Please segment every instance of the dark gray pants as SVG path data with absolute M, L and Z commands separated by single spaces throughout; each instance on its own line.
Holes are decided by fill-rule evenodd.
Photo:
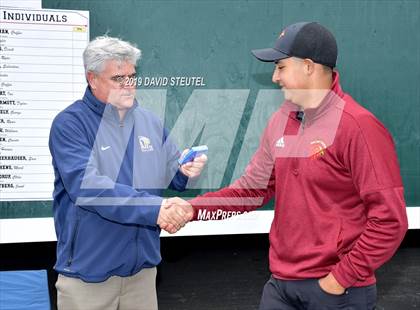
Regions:
M 313 279 L 289 281 L 275 279 L 271 277 L 264 287 L 259 309 L 264 310 L 327 310 L 331 309 L 360 310 L 370 310 L 375 309 L 376 301 L 376 284 L 364 287 L 356 287 L 348 288 L 343 295 L 334 295 L 327 293 L 321 289 L 318 283 L 318 279 Z

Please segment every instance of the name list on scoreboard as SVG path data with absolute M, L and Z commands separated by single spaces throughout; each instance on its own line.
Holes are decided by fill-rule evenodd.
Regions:
M 54 175 L 48 145 L 49 132 L 52 121 L 57 113 L 76 100 L 82 98 L 86 85 L 82 57 L 83 51 L 89 41 L 89 16 L 87 11 L 67 11 L 0 8 L 0 201 L 29 200 L 50 200 L 52 196 Z

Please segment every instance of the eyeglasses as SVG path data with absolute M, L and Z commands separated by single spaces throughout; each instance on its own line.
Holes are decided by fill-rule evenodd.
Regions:
M 129 75 L 116 75 L 111 77 L 110 80 L 111 80 L 116 83 L 118 83 L 120 87 L 132 87 L 137 85 L 137 78 L 138 80 L 136 73 Z

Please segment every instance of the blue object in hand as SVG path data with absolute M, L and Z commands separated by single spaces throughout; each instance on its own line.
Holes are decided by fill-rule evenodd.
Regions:
M 191 148 L 185 155 L 180 157 L 178 161 L 180 165 L 183 165 L 194 160 L 194 158 L 199 156 L 208 152 L 208 148 L 207 145 L 199 145 L 201 146 L 196 146 Z

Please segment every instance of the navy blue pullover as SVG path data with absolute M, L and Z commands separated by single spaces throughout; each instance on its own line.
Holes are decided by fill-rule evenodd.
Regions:
M 87 87 L 83 99 L 75 102 L 55 117 L 51 128 L 49 144 L 55 175 L 53 199 L 53 209 L 57 240 L 57 261 L 55 267 L 56 271 L 67 276 L 80 278 L 86 282 L 102 282 L 112 275 L 125 276 L 133 275 L 142 269 L 156 266 L 161 261 L 159 236 L 160 230 L 156 223 L 162 201 L 162 191 L 166 188 L 184 190 L 188 179 L 179 170 L 177 160 L 180 154 L 176 146 L 167 139 L 167 133 L 159 119 L 152 113 L 140 107 L 136 101 L 121 121 L 116 107 L 99 101 Z

